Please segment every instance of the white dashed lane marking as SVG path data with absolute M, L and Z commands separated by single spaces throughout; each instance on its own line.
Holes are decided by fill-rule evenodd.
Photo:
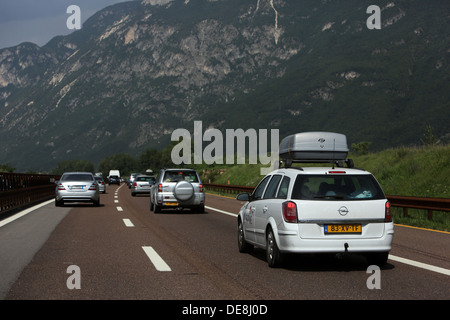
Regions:
M 168 264 L 165 262 L 153 248 L 149 246 L 142 246 L 143 249 L 146 254 L 157 270 L 163 272 L 172 271 Z
M 130 219 L 123 219 L 123 221 L 125 225 L 125 226 L 130 227 L 134 227 L 134 224 L 132 223 Z

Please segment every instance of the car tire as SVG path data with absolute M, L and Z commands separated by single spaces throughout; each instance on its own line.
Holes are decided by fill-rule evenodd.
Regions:
M 242 221 L 241 223 L 241 219 L 239 219 L 238 222 L 238 248 L 240 253 L 249 253 L 253 251 L 254 247 L 254 246 L 250 244 L 245 240 L 245 236 Z
M 62 201 L 63 200 L 59 201 L 55 199 L 55 206 L 58 207 L 63 206 L 64 202 Z
M 98 201 L 93 201 L 93 206 L 96 207 L 100 206 L 100 199 L 96 200 Z
M 161 206 L 156 204 L 154 204 L 154 213 L 161 213 Z
M 153 211 L 154 209 L 154 205 L 152 201 L 150 199 L 150 211 Z
M 274 268 L 278 267 L 281 265 L 283 256 L 282 255 L 278 248 L 274 234 L 273 230 L 269 227 L 267 234 L 266 245 L 266 256 L 269 267 Z

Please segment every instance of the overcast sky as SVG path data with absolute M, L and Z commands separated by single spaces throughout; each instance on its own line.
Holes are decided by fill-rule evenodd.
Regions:
M 71 14 L 66 13 L 67 9 L 70 5 L 77 5 L 80 9 L 82 23 L 96 12 L 110 5 L 121 2 L 125 2 L 128 0 L 0 0 L 0 49 L 17 45 L 23 42 L 32 42 L 40 46 L 44 45 L 53 37 L 59 35 L 66 35 L 73 31 L 67 28 L 66 23 Z

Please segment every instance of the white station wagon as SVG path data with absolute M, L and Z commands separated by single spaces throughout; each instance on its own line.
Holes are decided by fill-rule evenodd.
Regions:
M 292 141 L 286 154 L 286 143 L 284 139 L 280 146 L 280 157 L 285 163 L 298 162 L 323 162 L 331 157 L 332 167 L 289 167 L 275 170 L 263 178 L 251 195 L 244 193 L 238 195 L 237 200 L 246 201 L 238 213 L 238 244 L 240 252 L 249 252 L 255 246 L 266 249 L 268 265 L 274 268 L 281 263 L 284 253 L 360 253 L 366 256 L 369 264 L 383 265 L 387 261 L 393 238 L 394 230 L 389 203 L 380 186 L 372 174 L 362 169 L 335 167 L 335 163 L 339 163 L 344 160 L 352 167 L 352 162 L 345 159 L 347 152 L 338 153 L 338 139 L 346 141 L 345 136 L 333 133 L 313 132 L 286 137 Z M 310 146 L 301 146 L 298 142 L 303 140 L 318 142 L 318 153 Z M 301 150 L 297 155 L 295 150 Z M 335 152 L 329 153 L 327 149 Z

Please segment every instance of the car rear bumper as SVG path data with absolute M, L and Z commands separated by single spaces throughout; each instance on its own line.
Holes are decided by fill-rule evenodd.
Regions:
M 77 192 L 61 191 L 63 192 L 58 192 L 55 197 L 56 201 L 73 202 L 89 202 L 98 201 L 99 199 L 99 193 L 95 191 Z
M 156 200 L 158 205 L 160 205 L 164 208 L 171 208 L 182 207 L 189 208 L 201 206 L 205 204 L 205 194 L 203 193 L 195 193 L 193 197 L 190 199 L 186 201 L 181 201 L 175 198 L 175 196 L 171 193 L 159 193 Z
M 387 223 L 385 227 L 385 232 L 381 237 L 365 238 L 360 238 L 347 236 L 327 238 L 326 236 L 321 238 L 313 239 L 305 239 L 300 237 L 297 232 L 289 231 L 278 231 L 277 235 L 278 237 L 277 241 L 279 249 L 283 252 L 302 253 L 329 253 L 352 252 L 356 253 L 361 252 L 386 252 L 391 251 L 394 232 L 393 225 L 392 223 Z
M 151 190 L 152 189 L 148 189 L 136 188 L 132 187 L 131 189 L 131 193 L 136 194 L 145 194 L 149 195 Z

